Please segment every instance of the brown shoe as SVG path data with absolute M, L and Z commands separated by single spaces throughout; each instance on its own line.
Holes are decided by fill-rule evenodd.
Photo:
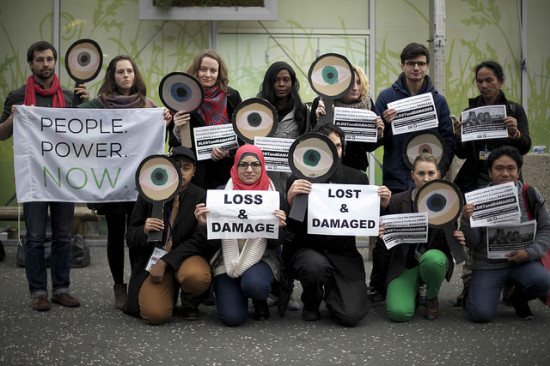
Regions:
M 426 319 L 431 320 L 437 319 L 439 316 L 439 306 L 438 297 L 436 297 L 432 299 L 426 299 L 425 311 L 424 315 Z
M 51 307 L 50 303 L 48 300 L 47 296 L 43 295 L 39 295 L 39 296 L 32 298 L 32 309 L 36 311 L 49 311 Z
M 65 307 L 76 307 L 80 306 L 80 304 L 79 300 L 74 297 L 69 293 L 61 293 L 59 294 L 53 295 L 51 299 L 53 303 L 56 303 L 61 305 Z
M 115 284 L 114 286 L 115 302 L 115 307 L 120 310 L 122 309 L 127 300 L 127 285 L 125 284 Z

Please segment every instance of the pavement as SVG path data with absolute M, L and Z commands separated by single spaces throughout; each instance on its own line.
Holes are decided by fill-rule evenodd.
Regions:
M 444 282 L 440 295 L 440 318 L 433 321 L 424 320 L 422 306 L 418 309 L 414 318 L 406 323 L 393 323 L 386 317 L 384 304 L 373 306 L 363 321 L 354 328 L 342 327 L 332 322 L 325 308 L 321 308 L 322 320 L 313 323 L 301 321 L 299 311 L 288 311 L 284 318 L 280 318 L 272 307 L 270 320 L 260 322 L 249 319 L 239 327 L 231 328 L 224 326 L 217 317 L 215 307 L 200 307 L 203 315 L 198 321 L 186 321 L 176 315 L 170 322 L 159 326 L 149 326 L 140 319 L 129 316 L 115 309 L 111 278 L 106 258 L 106 247 L 93 245 L 91 249 L 92 262 L 89 267 L 71 270 L 72 292 L 83 304 L 78 308 L 64 308 L 54 303 L 48 312 L 32 311 L 24 270 L 15 265 L 16 246 L 6 246 L 7 257 L 0 264 L 0 365 L 229 365 L 482 365 L 550 365 L 550 310 L 537 300 L 530 303 L 536 319 L 525 322 L 516 317 L 513 309 L 501 304 L 494 321 L 485 325 L 469 322 L 462 308 L 454 308 L 452 302 L 461 289 L 459 265 L 450 283 Z M 367 273 L 370 273 L 371 262 L 366 261 Z M 295 291 L 299 296 L 301 289 L 298 282 Z

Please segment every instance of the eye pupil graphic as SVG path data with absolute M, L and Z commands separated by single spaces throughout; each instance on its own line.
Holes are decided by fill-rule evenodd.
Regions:
M 322 72 L 323 80 L 328 84 L 333 84 L 337 83 L 338 79 L 338 72 L 335 67 L 331 66 L 327 66 L 325 67 L 324 67 Z
M 321 156 L 319 152 L 314 150 L 309 150 L 305 152 L 304 157 L 304 163 L 309 166 L 315 166 L 319 163 Z
M 156 185 L 162 185 L 166 183 L 168 179 L 168 175 L 165 169 L 161 168 L 157 168 L 152 172 L 151 177 L 152 183 Z
M 254 127 L 258 127 L 261 123 L 262 122 L 262 118 L 259 113 L 255 112 L 252 113 L 251 112 L 247 118 L 247 120 L 250 126 Z
M 440 211 L 445 207 L 446 203 L 446 199 L 443 195 L 436 193 L 435 195 L 434 193 L 431 197 L 430 196 L 426 202 L 426 204 L 429 210 L 436 212 Z
M 187 96 L 187 90 L 185 88 L 181 87 L 180 87 L 176 89 L 176 95 L 181 98 L 183 98 Z
M 91 58 L 89 54 L 87 53 L 83 53 L 78 56 L 78 63 L 83 66 L 87 65 L 90 62 Z

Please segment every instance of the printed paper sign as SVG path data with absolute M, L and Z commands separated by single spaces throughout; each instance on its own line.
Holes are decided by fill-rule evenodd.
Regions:
M 428 212 L 418 213 L 395 214 L 382 216 L 380 219 L 380 223 L 384 223 L 384 233 L 383 240 L 387 248 L 390 249 L 398 244 L 409 243 L 426 243 L 428 238 Z
M 388 109 L 397 109 L 397 114 L 395 118 L 392 122 L 392 131 L 394 135 L 407 133 L 438 127 L 438 119 L 432 93 L 423 94 L 407 98 L 392 102 L 387 105 Z
M 503 120 L 506 116 L 506 109 L 505 105 L 494 105 L 492 106 L 485 106 L 464 111 L 461 116 L 463 124 L 461 130 L 461 138 L 462 142 L 500 138 L 508 138 L 508 132 Z
M 230 150 L 238 148 L 238 138 L 233 128 L 232 124 L 224 124 L 222 125 L 217 125 L 201 127 L 197 127 L 193 129 L 195 144 L 197 155 L 197 160 L 199 161 L 211 159 L 211 154 L 214 147 L 216 147 L 222 150 Z
M 135 201 L 138 194 L 135 183 L 135 173 L 142 160 L 150 155 L 163 153 L 165 145 L 165 122 L 163 118 L 163 108 L 110 109 L 51 108 L 27 106 L 17 106 L 14 116 L 14 163 L 16 183 L 17 202 L 46 201 L 71 202 L 102 202 Z
M 474 211 L 470 221 L 471 227 L 493 226 L 505 222 L 515 224 L 519 224 L 521 215 L 519 206 L 517 189 L 515 183 L 510 182 L 472 191 L 465 194 L 466 203 L 470 204 L 474 204 Z
M 277 239 L 279 232 L 279 220 L 274 214 L 275 210 L 279 209 L 280 203 L 279 192 L 274 191 L 222 190 L 207 190 L 206 206 L 210 211 L 207 215 L 207 233 L 208 239 L 232 239 L 267 238 Z
M 378 138 L 376 126 L 376 114 L 369 110 L 352 108 L 336 107 L 334 110 L 334 125 L 340 127 L 344 132 L 346 141 L 351 141 L 372 143 L 376 143 Z
M 329 184 L 314 183 L 308 197 L 308 233 L 342 236 L 378 236 L 378 230 L 380 203 L 377 186 L 371 185 Z
M 290 147 L 294 141 L 294 139 L 267 137 L 262 137 L 256 136 L 254 140 L 254 145 L 261 149 L 264 155 L 265 161 L 266 171 L 291 172 L 288 160 L 288 154 Z
M 491 259 L 502 259 L 507 258 L 509 253 L 515 250 L 526 249 L 532 244 L 536 235 L 536 220 L 532 220 L 516 225 L 496 226 L 487 228 L 487 256 Z

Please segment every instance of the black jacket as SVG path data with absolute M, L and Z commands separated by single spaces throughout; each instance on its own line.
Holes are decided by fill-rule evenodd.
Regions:
M 462 159 L 466 159 L 453 182 L 465 193 L 483 187 L 492 182 L 488 175 L 487 160 L 479 160 L 479 152 L 486 150 L 491 151 L 500 146 L 507 145 L 516 147 L 522 155 L 527 154 L 531 147 L 531 141 L 530 137 L 527 117 L 523 108 L 520 104 L 507 100 L 502 90 L 495 104 L 506 105 L 506 115 L 516 118 L 518 123 L 518 129 L 520 132 L 520 137 L 516 139 L 507 138 L 483 140 L 469 141 L 464 143 L 459 139 L 459 135 L 455 136 L 455 152 L 456 156 Z M 469 99 L 469 106 L 466 110 L 483 106 L 485 105 L 482 95 Z
M 194 255 L 201 255 L 207 262 L 219 247 L 219 241 L 207 241 L 206 237 L 194 215 L 195 206 L 199 203 L 205 203 L 205 191 L 190 183 L 186 190 L 180 196 L 180 205 L 172 233 L 172 249 L 162 258 L 168 265 L 166 275 L 170 275 L 179 268 L 184 260 Z M 154 245 L 148 242 L 144 230 L 144 224 L 146 219 L 151 216 L 153 205 L 139 196 L 134 209 L 126 238 L 128 246 L 140 250 L 136 262 L 131 265 L 133 269 L 129 284 L 128 299 L 122 311 L 132 315 L 140 317 L 138 301 L 139 289 L 149 274 L 145 268 L 154 249 Z M 168 212 L 174 202 L 167 202 L 163 209 L 165 227 L 163 234 L 163 245 L 170 230 Z

